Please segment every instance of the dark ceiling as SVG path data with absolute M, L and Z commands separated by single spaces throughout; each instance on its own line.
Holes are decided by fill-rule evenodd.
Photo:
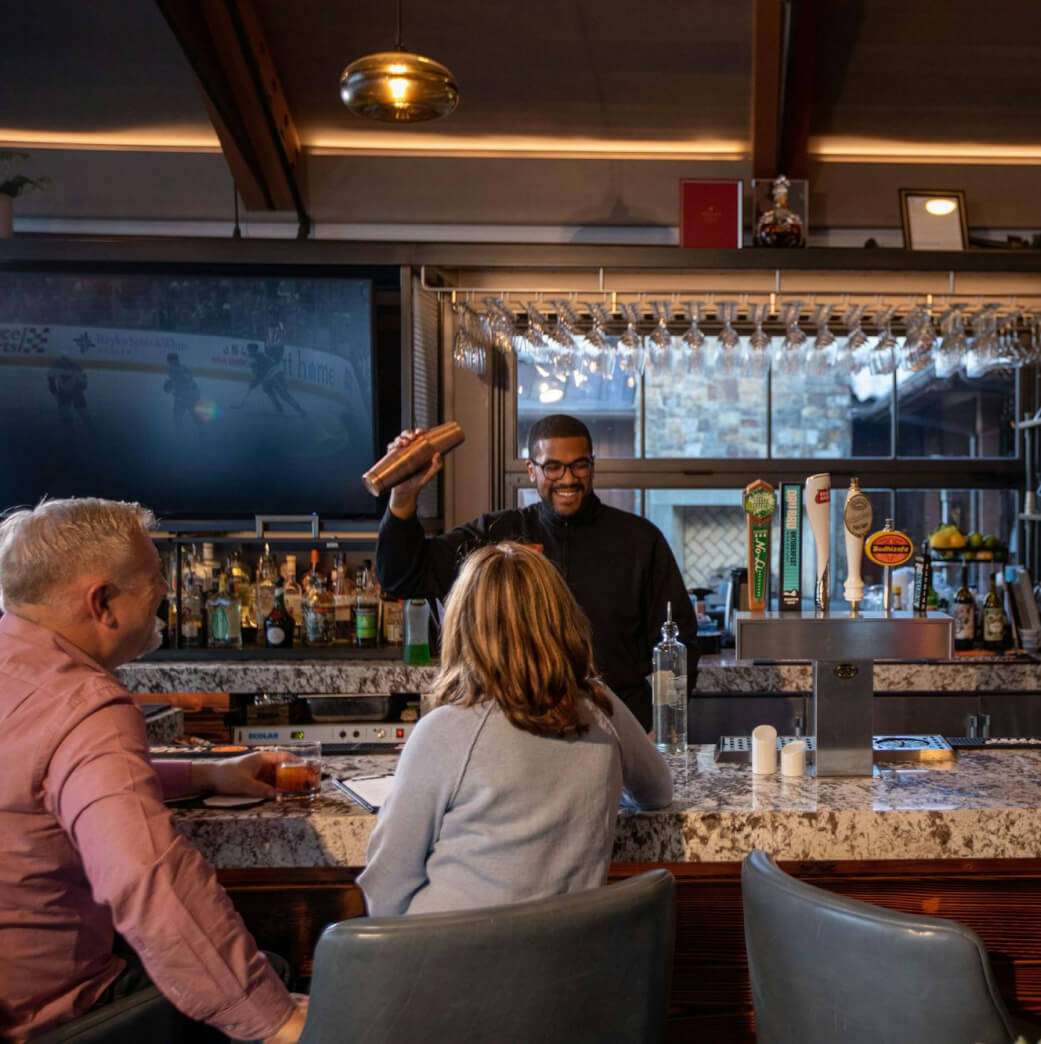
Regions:
M 222 166 L 213 125 L 193 68 L 212 95 L 203 51 L 174 30 L 179 10 L 242 7 L 253 13 L 302 149 L 294 175 L 303 208 L 319 221 L 671 224 L 678 176 L 748 177 L 758 165 L 752 115 L 784 104 L 777 140 L 801 159 L 815 187 L 818 216 L 833 225 L 892 224 L 893 204 L 852 206 L 848 196 L 917 176 L 975 193 L 980 223 L 1013 225 L 1038 212 L 1025 187 L 1041 165 L 1041 4 L 1036 0 L 909 2 L 905 0 L 792 0 L 789 79 L 770 75 L 753 43 L 757 12 L 776 0 L 528 0 L 522 5 L 473 0 L 402 0 L 403 44 L 448 64 L 460 85 L 462 104 L 444 121 L 401 128 L 353 117 L 340 103 L 336 84 L 345 62 L 394 43 L 395 13 L 393 1 L 163 0 L 50 0 L 45 4 L 6 5 L 0 60 L 9 87 L 0 96 L 0 143 L 33 151 L 32 169 L 51 172 L 54 190 L 19 203 L 27 215 L 207 219 L 226 213 L 233 156 Z M 932 144 L 938 156 L 928 169 L 894 173 Z M 240 163 L 258 162 L 261 185 L 271 172 L 250 153 Z M 864 153 L 877 154 L 863 170 Z

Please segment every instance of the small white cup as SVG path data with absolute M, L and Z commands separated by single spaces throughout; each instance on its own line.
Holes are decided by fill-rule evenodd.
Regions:
M 777 752 L 776 748 L 777 732 L 772 725 L 759 725 L 752 732 L 752 770 L 754 774 L 761 775 L 773 774 L 777 768 Z
M 801 740 L 796 740 L 785 745 L 781 751 L 781 771 L 783 777 L 799 777 L 804 776 L 806 756 L 806 743 Z

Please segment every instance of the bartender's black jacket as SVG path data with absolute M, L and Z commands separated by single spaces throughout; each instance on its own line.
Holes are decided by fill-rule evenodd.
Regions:
M 465 557 L 480 546 L 504 540 L 541 544 L 544 553 L 557 567 L 591 623 L 596 664 L 601 676 L 647 728 L 652 727 L 650 693 L 646 680 L 652 669 L 652 648 L 659 641 L 668 601 L 688 652 L 688 692 L 694 689 L 698 655 L 696 618 L 675 559 L 661 532 L 648 520 L 604 504 L 592 493 L 577 513 L 566 517 L 557 515 L 543 501 L 527 507 L 486 514 L 443 535 L 427 538 L 416 516 L 401 520 L 387 510 L 380 526 L 376 554 L 377 572 L 384 590 L 396 597 L 443 598 L 448 592 Z

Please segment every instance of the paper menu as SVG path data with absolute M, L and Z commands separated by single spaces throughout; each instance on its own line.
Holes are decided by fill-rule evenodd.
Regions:
M 335 787 L 363 808 L 371 812 L 377 812 L 384 802 L 389 794 L 395 777 L 391 774 L 346 778 L 335 778 L 331 781 Z

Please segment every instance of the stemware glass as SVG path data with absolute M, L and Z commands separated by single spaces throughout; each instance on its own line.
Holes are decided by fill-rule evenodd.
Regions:
M 976 312 L 971 322 L 973 333 L 971 344 L 964 354 L 963 359 L 964 374 L 967 379 L 977 378 L 999 365 L 1000 349 L 996 327 L 996 311 L 999 306 L 992 302 L 985 305 Z
M 681 343 L 680 357 L 688 374 L 706 376 L 710 370 L 712 361 L 706 337 L 700 329 L 700 324 L 704 318 L 704 303 L 700 301 L 689 301 L 686 306 L 690 322 L 690 326 L 680 339 Z
M 637 330 L 637 323 L 642 320 L 640 306 L 634 303 L 624 303 L 620 307 L 627 324 L 625 330 L 618 340 L 616 348 L 618 372 L 638 377 L 643 374 L 645 363 L 645 350 L 642 337 Z
M 671 318 L 671 303 L 667 301 L 654 301 L 652 305 L 653 312 L 657 321 L 655 327 L 648 336 L 647 340 L 649 346 L 647 363 L 655 373 L 663 373 L 671 364 L 672 335 L 667 325 Z
M 835 371 L 843 376 L 850 376 L 856 372 L 867 372 L 870 353 L 868 347 L 869 339 L 863 330 L 861 325 L 867 304 L 850 304 L 843 313 L 842 322 L 848 332 L 845 341 L 837 341 L 833 348 L 832 366 Z
M 588 306 L 592 319 L 592 326 L 586 338 L 590 347 L 596 354 L 589 366 L 591 372 L 598 372 L 603 380 L 612 380 L 616 364 L 616 354 L 609 341 L 607 329 L 611 321 L 611 314 L 605 303 L 601 301 L 592 303 Z
M 453 306 L 456 322 L 452 353 L 453 363 L 456 367 L 468 370 L 482 376 L 486 369 L 486 352 L 490 339 L 489 331 L 486 329 L 484 317 L 465 302 L 455 302 Z
M 717 316 L 723 324 L 717 338 L 716 371 L 722 376 L 736 376 L 740 374 L 740 337 L 732 324 L 737 312 L 737 302 L 733 301 L 717 302 L 716 309 Z
M 922 304 L 913 307 L 905 319 L 905 340 L 897 354 L 897 364 L 899 369 L 909 373 L 919 372 L 932 363 L 932 352 L 936 339 L 936 333 L 929 310 Z
M 964 304 L 953 304 L 940 318 L 941 341 L 933 352 L 933 360 L 935 376 L 940 379 L 951 377 L 961 369 L 968 344 L 964 329 L 963 314 Z
M 893 306 L 883 306 L 875 314 L 875 324 L 879 332 L 879 339 L 872 348 L 869 358 L 869 367 L 871 374 L 878 376 L 894 374 L 896 362 L 896 349 L 899 342 L 892 331 L 892 323 L 896 310 Z
M 762 328 L 770 313 L 770 304 L 765 302 L 748 305 L 748 318 L 754 325 L 754 330 L 747 340 L 742 359 L 742 369 L 750 377 L 763 377 L 769 371 L 771 338 Z
M 827 327 L 834 305 L 826 303 L 818 303 L 815 308 L 812 320 L 816 328 L 816 334 L 811 346 L 806 350 L 805 373 L 810 376 L 824 376 L 828 374 L 836 341 L 836 335 Z
M 806 334 L 799 328 L 798 323 L 802 305 L 802 301 L 791 301 L 783 304 L 780 311 L 780 317 L 785 326 L 785 335 L 775 348 L 772 362 L 775 373 L 784 376 L 795 376 L 801 372 L 807 338 Z

